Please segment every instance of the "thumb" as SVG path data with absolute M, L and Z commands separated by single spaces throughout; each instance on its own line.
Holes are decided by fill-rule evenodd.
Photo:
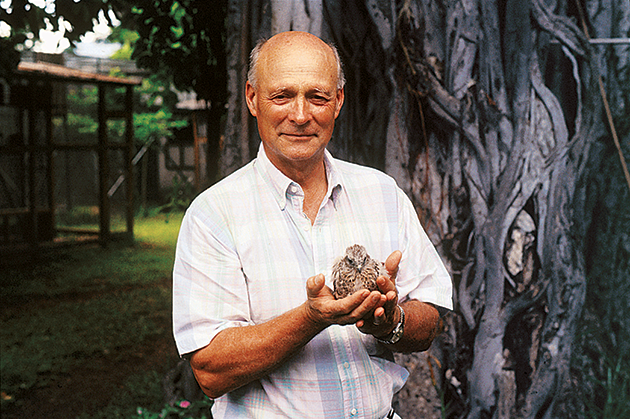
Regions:
M 325 285 L 325 279 L 323 274 L 318 274 L 318 275 L 308 278 L 306 285 L 307 287 L 307 293 L 309 298 L 317 296 Z
M 391 278 L 395 278 L 398 270 L 398 266 L 402 258 L 402 254 L 399 250 L 395 250 L 397 251 L 392 252 L 386 260 L 385 266 Z

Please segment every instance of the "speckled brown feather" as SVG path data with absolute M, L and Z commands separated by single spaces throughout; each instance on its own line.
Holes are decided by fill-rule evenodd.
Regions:
M 355 244 L 346 249 L 345 256 L 337 260 L 333 266 L 332 270 L 333 294 L 336 299 L 343 298 L 361 289 L 366 288 L 372 291 L 378 289 L 376 282 L 378 276 L 388 276 L 384 263 L 374 260 L 368 255 L 364 246 Z

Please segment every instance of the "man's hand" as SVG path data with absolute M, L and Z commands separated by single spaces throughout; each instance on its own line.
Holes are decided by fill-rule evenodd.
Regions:
M 397 307 L 398 299 L 398 295 L 395 283 L 399 264 L 403 254 L 399 251 L 395 251 L 386 259 L 385 266 L 390 278 L 382 276 L 377 279 L 377 284 L 381 293 L 385 298 L 380 300 L 384 303 L 376 307 L 373 312 L 360 320 L 356 324 L 360 331 L 366 334 L 370 334 L 376 337 L 383 337 L 389 334 L 393 330 L 400 319 L 400 311 Z
M 359 302 L 367 300 L 368 304 L 361 304 L 352 314 L 352 315 L 343 320 L 350 320 L 344 323 L 338 322 L 333 322 L 339 324 L 344 324 L 355 323 L 361 332 L 379 337 L 384 336 L 393 330 L 399 319 L 400 313 L 396 308 L 398 301 L 398 293 L 396 290 L 396 276 L 402 253 L 397 250 L 390 255 L 385 262 L 385 267 L 390 278 L 382 276 L 378 278 L 376 282 L 379 288 L 379 291 L 360 290 L 349 296 L 340 300 L 335 300 L 345 304 L 350 308 Z M 327 286 L 326 288 L 331 297 L 334 298 Z M 358 319 L 355 315 L 359 315 Z
M 326 286 L 324 277 L 322 274 L 307 279 L 307 293 L 308 299 L 305 306 L 307 311 L 307 316 L 313 323 L 325 328 L 330 325 L 335 324 L 343 325 L 356 323 L 376 310 L 383 307 L 387 302 L 385 293 L 363 289 L 343 299 L 336 300 L 330 288 Z

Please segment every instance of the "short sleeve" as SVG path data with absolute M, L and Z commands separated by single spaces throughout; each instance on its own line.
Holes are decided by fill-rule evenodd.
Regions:
M 452 283 L 451 278 L 434 246 L 431 242 L 420 223 L 416 212 L 411 202 L 404 192 L 398 188 L 399 225 L 399 241 L 400 249 L 403 253 L 397 278 L 397 285 L 401 301 L 413 299 L 434 304 L 449 309 L 453 309 L 452 294 Z
M 218 210 L 201 199 L 191 205 L 183 219 L 178 239 L 173 272 L 173 328 L 175 340 L 181 356 L 207 346 L 216 334 L 226 328 L 246 325 L 250 323 L 250 318 L 246 283 L 228 226 Z

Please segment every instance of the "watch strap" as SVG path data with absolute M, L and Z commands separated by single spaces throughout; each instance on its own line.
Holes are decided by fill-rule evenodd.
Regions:
M 381 338 L 376 338 L 378 342 L 391 345 L 396 343 L 402 338 L 404 331 L 405 313 L 402 307 L 398 306 L 400 310 L 400 319 L 393 331 L 386 336 Z

